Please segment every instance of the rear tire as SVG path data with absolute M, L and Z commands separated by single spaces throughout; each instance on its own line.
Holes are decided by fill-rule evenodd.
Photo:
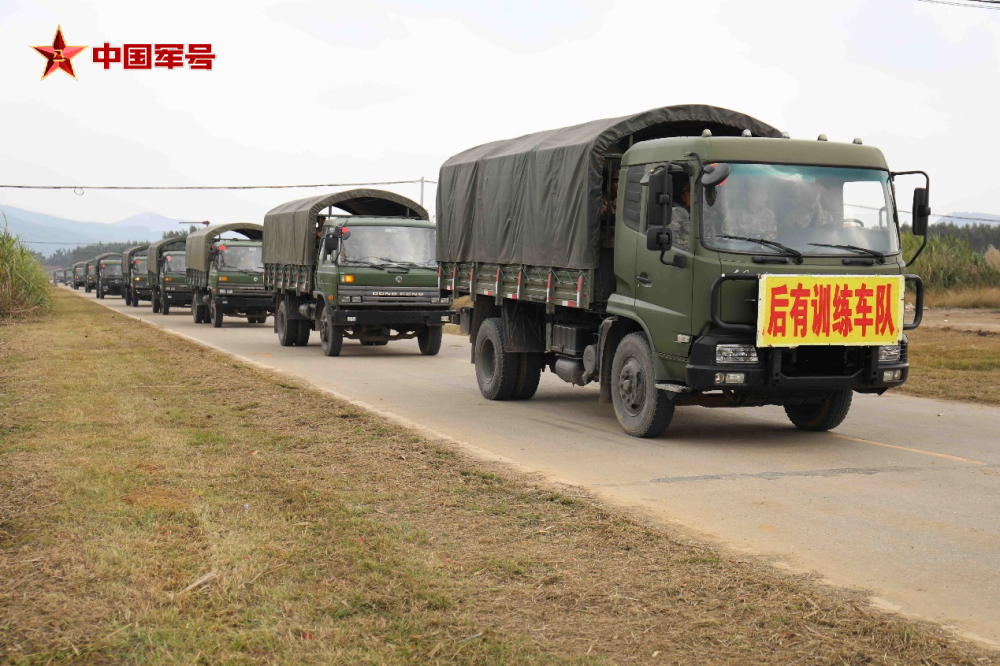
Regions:
M 611 374 L 611 393 L 616 416 L 623 430 L 631 436 L 642 438 L 658 437 L 669 427 L 674 411 L 674 402 L 667 393 L 656 388 L 652 354 L 644 333 L 631 333 L 623 338 L 615 352 Z
M 522 353 L 519 358 L 517 377 L 512 397 L 515 400 L 528 400 L 536 393 L 543 367 L 542 355 L 538 353 Z
M 417 336 L 419 349 L 422 355 L 429 356 L 434 356 L 438 354 L 442 343 L 443 333 L 443 328 L 440 326 L 430 326 Z
M 170 303 L 166 299 L 166 295 L 162 293 L 160 301 L 160 310 L 163 315 L 167 316 L 170 312 Z
M 224 312 L 222 307 L 213 300 L 209 310 L 212 326 L 221 329 L 224 317 Z
M 321 347 L 325 356 L 330 357 L 335 357 L 340 355 L 342 348 L 344 337 L 344 329 L 334 325 L 332 319 L 328 314 L 324 314 L 320 329 Z
M 286 302 L 282 301 L 279 305 L 275 317 L 275 330 L 278 336 L 280 345 L 286 347 L 295 345 L 298 335 L 299 320 L 289 320 L 287 316 L 287 311 Z
M 801 430 L 818 432 L 830 430 L 839 426 L 845 419 L 851 406 L 853 397 L 853 391 L 846 389 L 833 392 L 819 405 L 785 405 L 784 409 L 790 421 Z
M 191 308 L 192 320 L 194 324 L 201 324 L 201 314 L 200 307 L 197 302 L 193 302 Z
M 160 313 L 160 302 L 157 294 L 154 290 L 151 295 L 151 305 L 153 313 Z
M 310 322 L 307 320 L 298 320 L 297 322 L 298 326 L 296 339 L 295 342 L 296 346 L 307 346 L 308 344 L 311 332 Z
M 516 385 L 518 365 L 516 356 L 506 351 L 503 338 L 501 318 L 493 317 L 485 320 L 481 325 L 476 339 L 475 356 L 476 377 L 482 395 L 489 400 L 508 400 L 512 395 Z

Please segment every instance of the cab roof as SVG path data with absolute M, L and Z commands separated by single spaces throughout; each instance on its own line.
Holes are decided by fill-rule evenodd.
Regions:
M 689 153 L 694 153 L 706 162 L 729 162 L 809 165 L 865 168 L 889 170 L 884 156 L 878 148 L 858 144 L 816 140 L 816 141 L 755 137 L 674 137 L 645 141 L 635 145 L 623 155 L 622 166 L 662 162 L 690 158 Z

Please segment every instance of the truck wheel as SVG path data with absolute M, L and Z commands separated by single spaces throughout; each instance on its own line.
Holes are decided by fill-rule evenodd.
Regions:
M 155 291 L 151 293 L 151 305 L 153 313 L 160 313 L 160 304 L 159 300 Z
M 165 295 L 161 295 L 160 304 L 160 310 L 163 315 L 169 315 L 170 311 L 170 304 L 166 299 Z
M 201 315 L 200 306 L 195 303 L 193 303 L 191 308 L 192 320 L 195 325 L 201 323 Z
M 539 384 L 543 366 L 542 355 L 538 353 L 524 353 L 519 355 L 517 378 L 512 396 L 513 400 L 529 400 L 536 392 Z
M 442 343 L 443 329 L 441 326 L 428 326 L 422 333 L 418 334 L 418 345 L 422 355 L 430 356 L 434 356 L 438 354 Z
M 295 342 L 296 346 L 307 346 L 311 333 L 310 322 L 306 319 L 297 321 L 298 326 L 297 330 L 297 334 Z
M 631 436 L 643 438 L 657 437 L 665 431 L 671 422 L 674 411 L 674 402 L 667 393 L 656 389 L 652 353 L 644 334 L 632 333 L 623 338 L 615 352 L 612 365 L 611 382 L 612 399 L 616 416 L 623 430 Z
M 834 391 L 821 404 L 811 405 L 784 405 L 786 414 L 792 423 L 799 429 L 809 431 L 827 431 L 837 427 L 844 421 L 852 404 L 853 392 L 849 389 Z
M 341 352 L 344 338 L 344 329 L 334 325 L 331 317 L 324 315 L 320 329 L 321 347 L 325 356 L 332 357 L 339 356 Z
M 289 320 L 287 317 L 287 309 L 286 304 L 283 300 L 279 305 L 275 317 L 275 329 L 281 346 L 290 346 L 294 345 L 298 336 L 298 332 L 299 320 Z
M 489 400 L 507 400 L 512 396 L 517 378 L 518 363 L 515 355 L 506 351 L 503 338 L 501 319 L 494 317 L 485 320 L 481 325 L 476 339 L 475 358 L 476 377 L 482 395 Z
M 210 316 L 213 327 L 218 328 L 222 327 L 224 316 L 224 309 L 220 306 L 213 300 L 213 301 L 209 309 Z
M 134 292 L 133 294 L 132 301 L 131 305 L 134 307 L 139 307 L 140 303 L 140 300 L 138 292 Z

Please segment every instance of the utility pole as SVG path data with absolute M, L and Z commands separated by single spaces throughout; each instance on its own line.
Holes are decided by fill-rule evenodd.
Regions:
M 424 188 L 425 178 L 421 175 L 420 182 L 420 197 L 419 202 L 422 207 L 424 203 Z

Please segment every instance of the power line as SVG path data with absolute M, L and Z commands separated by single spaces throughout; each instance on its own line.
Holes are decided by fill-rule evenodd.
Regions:
M 49 185 L 26 185 L 0 184 L 0 188 L 15 189 L 64 190 L 69 189 L 81 195 L 86 190 L 242 190 L 275 189 L 353 187 L 381 185 L 420 184 L 437 184 L 437 181 L 422 179 L 411 180 L 353 183 L 302 184 L 282 185 L 239 185 L 217 186 L 91 186 Z
M 941 214 L 931 213 L 930 216 L 934 217 L 961 220 L 980 222 L 996 224 L 1000 224 L 1000 216 L 993 218 L 985 218 L 947 214 Z M 856 204 L 844 203 L 845 207 L 860 208 L 870 210 L 881 210 L 885 207 L 879 207 Z M 897 213 L 912 214 L 912 211 L 897 209 Z
M 1000 3 L 996 2 L 993 0 L 969 0 L 975 4 L 970 4 L 961 2 L 957 2 L 946 0 L 916 0 L 920 2 L 960 7 L 985 9 L 1000 10 Z

